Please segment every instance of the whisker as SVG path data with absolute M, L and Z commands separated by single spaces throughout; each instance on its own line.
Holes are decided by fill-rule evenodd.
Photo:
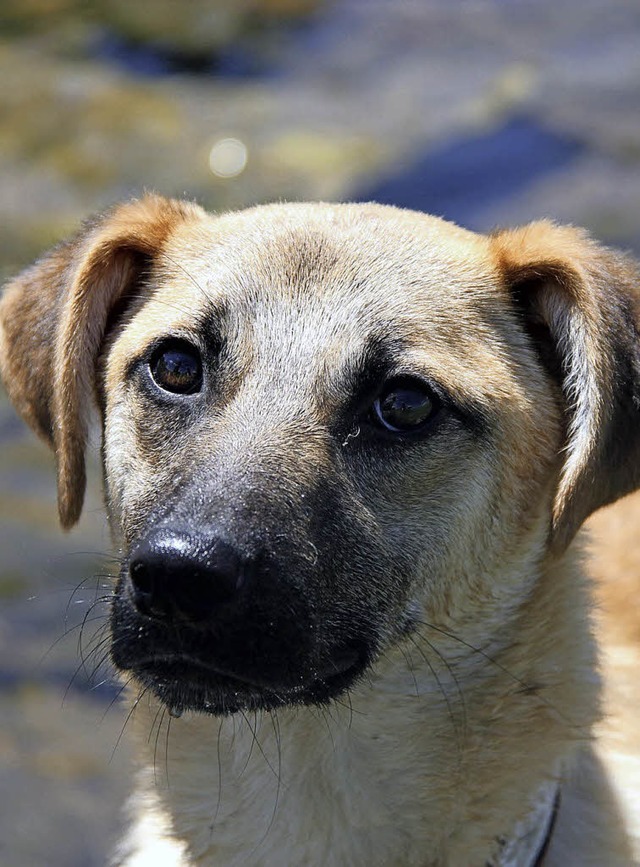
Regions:
M 115 696 L 114 696 L 105 710 L 101 719 L 101 723 L 105 719 L 107 715 L 114 705 L 120 698 L 122 694 L 127 688 L 133 680 L 135 676 L 131 675 L 127 679 L 125 683 L 121 685 Z
M 165 738 L 165 774 L 167 789 L 170 789 L 169 766 L 169 743 L 171 726 L 173 719 L 169 713 L 167 724 Z
M 111 763 L 124 734 L 125 730 L 135 711 L 142 698 L 148 693 L 148 687 L 144 687 L 141 691 L 136 699 L 133 703 L 125 719 L 119 735 L 112 751 L 109 761 Z
M 416 696 L 417 697 L 421 696 L 420 695 L 419 689 L 412 660 L 408 653 L 403 649 L 405 648 L 399 647 L 400 650 L 407 664 L 407 667 L 413 679 Z
M 331 741 L 334 753 L 336 749 L 335 741 L 332 730 L 327 717 L 326 707 L 322 706 L 318 706 L 318 710 L 321 715 L 325 725 Z
M 213 303 L 212 299 L 200 284 L 196 280 L 192 274 L 178 261 L 163 251 L 163 256 L 175 266 L 179 268 L 203 296 L 208 303 Z
M 352 726 L 354 715 L 364 716 L 363 712 L 356 710 L 353 706 L 352 698 L 350 690 L 348 688 L 344 694 L 347 699 L 348 704 L 342 701 L 340 697 L 333 697 L 332 703 L 344 708 L 349 711 L 349 722 L 348 727 L 351 728 Z
M 154 744 L 153 759 L 153 771 L 155 784 L 157 785 L 157 753 L 160 733 L 167 711 L 166 705 L 161 705 L 162 712 L 157 727 Z M 153 730 L 153 723 L 152 728 Z
M 154 297 L 154 304 L 158 304 L 186 315 L 191 315 L 193 311 L 186 307 L 167 300 Z M 148 295 L 140 293 L 133 293 L 127 296 L 129 300 L 136 301 L 136 300 L 143 301 L 147 301 L 149 297 Z
M 274 732 L 277 749 L 278 767 L 276 796 L 274 806 L 273 813 L 269 828 L 271 827 L 275 818 L 281 789 L 282 758 L 281 741 L 281 734 L 279 722 L 277 714 L 277 710 L 273 709 L 269 714 Z
M 66 629 L 60 636 L 58 636 L 44 653 L 40 659 L 38 664 L 42 664 L 47 658 L 51 652 L 55 649 L 57 645 L 76 630 L 81 628 L 82 624 L 78 623 Z M 104 615 L 97 615 L 97 616 L 87 621 L 89 623 L 96 622 L 104 619 Z
M 217 739 L 217 755 L 218 777 L 218 793 L 216 807 L 211 828 L 211 836 L 212 836 L 218 817 L 221 805 L 222 797 L 222 769 L 221 746 L 221 735 L 224 722 L 224 717 L 222 717 L 219 724 Z
M 463 713 L 464 726 L 461 734 L 458 724 L 451 701 L 445 688 L 438 674 L 432 664 L 427 655 L 415 640 L 414 636 L 410 635 L 409 638 L 426 663 L 433 676 L 446 704 L 447 710 L 456 739 L 458 754 L 460 757 L 462 750 L 461 737 L 464 733 L 466 729 L 466 713 Z M 432 650 L 435 648 L 425 639 L 425 641 Z M 442 655 L 438 653 L 439 658 L 444 661 Z M 462 705 L 464 709 L 464 701 L 462 698 Z M 457 684 L 458 691 L 460 694 L 460 688 Z
M 431 629 L 459 643 L 484 659 L 510 678 L 513 682 L 518 684 L 522 690 L 535 696 L 540 702 L 548 707 L 552 710 L 565 722 L 573 728 L 580 728 L 579 724 L 571 720 L 557 707 L 537 690 L 532 691 L 532 685 L 508 669 L 493 657 L 481 649 L 476 647 L 455 634 L 434 625 L 426 621 L 418 621 L 421 625 Z
M 254 717 L 255 727 L 252 727 L 250 722 L 244 711 L 241 710 L 240 712 L 252 732 L 257 746 L 266 763 L 276 778 L 279 776 L 270 761 L 257 737 L 257 712 L 254 712 Z

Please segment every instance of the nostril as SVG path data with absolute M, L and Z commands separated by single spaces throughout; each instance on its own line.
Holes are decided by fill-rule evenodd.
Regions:
M 153 581 L 152 572 L 145 560 L 137 559 L 130 563 L 130 574 L 133 585 L 139 592 L 150 594 L 153 589 Z
M 224 602 L 234 598 L 247 582 L 251 570 L 249 562 L 240 556 L 234 547 L 224 542 L 218 542 L 214 548 L 209 563 L 210 571 L 207 583 L 207 595 L 214 601 Z
M 133 602 L 140 613 L 148 617 L 156 619 L 169 619 L 171 615 L 171 605 L 168 596 L 162 592 L 157 579 L 159 574 L 154 570 L 153 565 L 139 558 L 131 562 L 129 569 Z

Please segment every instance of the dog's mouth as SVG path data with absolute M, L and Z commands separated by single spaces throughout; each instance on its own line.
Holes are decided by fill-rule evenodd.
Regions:
M 150 689 L 175 717 L 186 711 L 195 711 L 218 715 L 250 710 L 270 710 L 285 706 L 325 704 L 346 691 L 361 677 L 369 662 L 368 654 L 364 646 L 359 643 L 340 646 L 325 665 L 313 668 L 294 682 L 278 683 L 252 675 L 248 676 L 229 671 L 186 653 L 171 652 L 137 660 L 129 669 L 144 687 Z
M 287 567 L 268 550 L 249 561 L 237 548 L 210 533 L 198 535 L 174 528 L 158 528 L 135 547 L 125 560 L 111 609 L 112 659 L 117 668 L 129 674 L 174 713 L 191 710 L 219 715 L 248 710 L 268 710 L 282 706 L 325 704 L 347 690 L 366 670 L 377 647 L 377 633 L 369 617 L 363 618 L 356 605 L 347 606 L 342 599 L 323 598 L 317 575 L 304 572 L 297 560 Z

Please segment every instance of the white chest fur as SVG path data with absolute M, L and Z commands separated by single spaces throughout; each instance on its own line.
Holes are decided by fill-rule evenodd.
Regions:
M 303 865 L 411 867 L 483 865 L 496 851 L 496 838 L 507 835 L 530 814 L 532 797 L 546 781 L 553 781 L 558 752 L 549 742 L 540 750 L 532 742 L 529 768 L 515 767 L 509 757 L 514 742 L 528 735 L 516 710 L 511 728 L 502 730 L 496 719 L 494 736 L 483 735 L 479 720 L 493 691 L 489 683 L 465 691 L 465 707 L 455 700 L 449 683 L 447 700 L 431 674 L 422 676 L 390 660 L 378 668 L 374 684 L 361 683 L 343 703 L 326 708 L 287 708 L 274 713 L 236 715 L 222 720 L 192 713 L 175 720 L 144 698 L 135 712 L 134 723 L 151 763 L 144 772 L 137 811 L 145 816 L 129 838 L 130 857 L 119 862 L 134 867 L 155 863 L 214 867 Z M 522 696 L 523 714 L 532 711 L 531 701 Z M 546 707 L 534 701 L 533 710 Z
M 189 840 L 190 864 L 241 865 L 321 864 L 326 865 L 425 865 L 425 854 L 440 849 L 439 839 L 418 839 L 415 828 L 435 828 L 434 818 L 441 808 L 439 786 L 431 794 L 429 782 L 447 773 L 443 760 L 429 751 L 417 757 L 414 744 L 406 737 L 406 723 L 384 732 L 371 730 L 377 720 L 362 710 L 336 706 L 329 710 L 287 709 L 274 714 L 240 715 L 222 720 L 188 714 L 178 720 L 165 717 L 158 740 L 154 769 L 145 770 L 144 789 L 155 792 L 158 801 L 173 817 L 173 836 Z M 445 836 L 448 830 L 445 822 L 438 836 Z

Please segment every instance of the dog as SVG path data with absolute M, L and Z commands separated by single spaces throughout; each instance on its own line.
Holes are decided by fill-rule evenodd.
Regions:
M 630 259 L 595 243 L 584 231 L 543 221 L 481 236 L 429 215 L 372 204 L 278 204 L 212 217 L 195 204 L 148 195 L 103 214 L 8 284 L 0 305 L 2 377 L 17 410 L 55 451 L 60 522 L 68 530 L 80 516 L 85 485 L 84 455 L 92 405 L 100 415 L 106 510 L 121 563 L 110 610 L 113 661 L 128 687 L 129 729 L 140 754 L 133 823 L 113 862 L 120 865 L 328 865 L 428 867 L 613 867 L 633 864 L 632 845 L 593 735 L 602 716 L 591 587 L 583 569 L 579 529 L 591 512 L 640 487 L 640 271 Z

